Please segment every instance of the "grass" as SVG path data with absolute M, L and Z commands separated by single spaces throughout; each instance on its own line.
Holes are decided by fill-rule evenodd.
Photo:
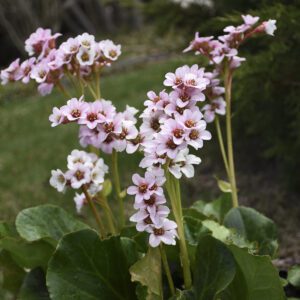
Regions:
M 48 118 L 54 106 L 60 106 L 65 102 L 65 98 L 56 91 L 43 99 L 30 89 L 11 85 L 2 90 L 0 98 L 0 126 L 1 130 L 0 141 L 0 219 L 13 219 L 20 210 L 28 207 L 46 203 L 58 204 L 74 212 L 73 198 L 73 190 L 64 194 L 60 194 L 49 185 L 50 170 L 58 168 L 66 169 L 66 158 L 72 149 L 80 148 L 77 137 L 78 133 L 78 125 L 72 124 L 51 128 Z M 101 81 L 102 97 L 112 100 L 117 107 L 122 110 L 127 104 L 141 108 L 145 99 L 148 90 L 160 91 L 163 87 L 162 83 L 165 73 L 187 62 L 187 57 L 166 60 L 168 61 L 151 63 L 137 69 L 123 73 L 105 76 Z M 123 187 L 129 183 L 133 171 L 137 169 L 139 157 L 135 155 L 120 154 L 120 165 Z

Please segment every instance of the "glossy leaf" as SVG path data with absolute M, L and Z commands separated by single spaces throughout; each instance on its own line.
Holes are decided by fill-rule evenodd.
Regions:
M 45 275 L 42 269 L 41 268 L 37 268 L 32 270 L 26 275 L 22 285 L 21 288 L 18 298 L 20 300 L 50 300 L 48 291 L 46 285 L 46 280 Z
M 208 216 L 212 216 L 217 219 L 222 224 L 225 216 L 232 207 L 232 203 L 231 194 L 229 193 L 223 193 L 219 198 L 213 201 L 206 204 L 203 210 L 203 213 Z
M 47 286 L 52 300 L 63 300 L 76 299 L 95 300 L 136 299 L 135 292 L 135 285 L 131 281 L 128 269 L 138 259 L 138 255 L 135 242 L 127 238 L 121 238 L 117 236 L 111 237 L 102 241 L 94 230 L 85 229 L 65 235 L 60 241 L 54 254 L 49 263 L 47 275 Z
M 295 287 L 300 288 L 300 266 L 294 266 L 289 270 L 288 274 L 288 278 L 287 279 L 289 283 Z
M 190 245 L 197 246 L 200 239 L 202 237 L 205 235 L 210 233 L 210 231 L 207 227 L 203 226 L 203 225 L 202 221 L 193 217 L 188 216 L 184 216 L 184 223 L 185 237 L 187 241 L 188 241 Z
M 49 239 L 53 241 L 57 241 L 65 234 L 87 228 L 89 227 L 87 225 L 79 221 L 69 214 L 63 209 L 57 206 L 49 205 L 42 205 L 35 207 L 25 209 L 19 213 L 16 219 L 16 224 L 17 230 L 21 236 L 21 237 L 30 242 L 35 241 L 42 239 Z
M 233 255 L 236 262 L 237 270 L 234 280 L 222 295 L 221 300 L 228 300 L 282 300 L 286 299 L 284 293 L 280 278 L 277 271 L 273 265 L 269 256 L 258 256 L 250 254 L 246 249 L 241 249 L 233 245 L 228 247 Z
M 197 300 L 214 300 L 216 295 L 225 289 L 230 284 L 234 277 L 236 271 L 234 258 L 230 251 L 222 242 L 210 236 L 206 236 L 199 241 L 196 253 L 196 260 L 194 268 L 194 289 Z
M 148 299 L 153 299 L 158 298 L 159 300 L 162 296 L 161 283 L 162 276 L 161 271 L 161 257 L 160 253 L 159 248 L 153 248 L 149 247 L 148 252 L 138 261 L 130 268 L 130 272 L 132 281 L 135 281 L 146 287 L 147 287 L 147 295 L 145 299 L 150 300 Z
M 230 183 L 223 180 L 217 179 L 218 186 L 221 191 L 225 193 L 231 193 L 232 189 Z
M 247 241 L 256 243 L 257 252 L 262 255 L 268 254 L 273 257 L 276 253 L 278 248 L 277 235 L 277 230 L 275 225 L 273 221 L 255 210 L 251 208 L 243 207 L 236 208 L 232 208 L 225 217 L 224 221 L 224 225 L 229 228 L 235 228 L 238 234 L 243 235 Z

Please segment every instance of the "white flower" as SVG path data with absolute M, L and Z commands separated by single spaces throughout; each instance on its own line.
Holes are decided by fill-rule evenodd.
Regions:
M 91 46 L 93 46 L 95 42 L 95 38 L 94 36 L 87 33 L 83 33 L 82 35 L 77 36 L 77 38 L 76 38 L 80 45 L 84 48 L 89 49 L 93 47 Z
M 269 20 L 265 22 L 264 21 L 264 26 L 265 32 L 269 35 L 274 36 L 274 31 L 277 29 L 276 24 L 276 20 L 273 20 L 271 19 Z
M 67 158 L 68 164 L 68 169 L 72 170 L 73 169 L 77 168 L 78 164 L 81 164 L 89 167 L 93 166 L 93 163 L 92 156 L 91 156 L 86 152 L 75 149 L 75 150 L 72 151 L 70 155 L 69 154 Z
M 99 43 L 99 47 L 106 58 L 112 61 L 115 61 L 120 56 L 121 52 L 121 45 L 116 45 L 110 40 L 104 40 Z
M 200 164 L 201 160 L 200 158 L 194 155 L 190 154 L 188 148 L 185 149 L 180 151 L 177 156 L 171 163 L 169 169 L 170 172 L 178 179 L 182 177 L 182 173 L 188 178 L 190 178 L 194 176 L 194 166 L 192 165 L 196 164 L 196 165 Z
M 76 210 L 78 214 L 80 214 L 83 206 L 85 203 L 86 199 L 84 194 L 82 193 L 80 194 L 76 193 L 74 199 L 75 204 L 76 206 Z
M 84 47 L 81 47 L 76 55 L 76 57 L 78 61 L 81 66 L 89 66 L 93 65 L 96 54 L 95 50 L 93 47 L 89 49 Z
M 58 170 L 52 170 L 51 172 L 50 185 L 56 189 L 57 189 L 58 192 L 64 192 L 65 190 L 66 183 L 67 181 L 65 175 L 61 170 L 57 169 Z

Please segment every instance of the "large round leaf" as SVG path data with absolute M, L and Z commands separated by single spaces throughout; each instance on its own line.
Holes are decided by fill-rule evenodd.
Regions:
M 87 225 L 79 221 L 69 214 L 63 209 L 57 206 L 49 205 L 42 205 L 35 207 L 25 209 L 19 213 L 16 219 L 16 224 L 17 230 L 21 236 L 23 238 L 28 241 L 35 241 L 40 239 L 47 238 L 53 241 L 57 241 L 65 234 L 87 228 L 89 227 Z
M 135 286 L 131 281 L 128 269 L 138 258 L 135 242 L 127 238 L 113 237 L 101 241 L 96 231 L 86 229 L 68 234 L 61 239 L 53 256 L 49 263 L 47 275 L 47 284 L 51 300 L 58 300 L 80 299 L 91 300 L 106 300 L 125 299 L 132 300 L 136 299 L 135 292 Z
M 224 221 L 224 225 L 230 228 L 235 228 L 239 234 L 243 236 L 250 242 L 255 242 L 257 245 L 257 252 L 262 255 L 269 254 L 267 255 L 273 256 L 276 254 L 278 246 L 277 239 L 277 230 L 275 225 L 273 221 L 255 210 L 251 208 L 245 207 L 238 207 L 230 210 L 225 217 Z
M 246 249 L 241 249 L 233 245 L 228 246 L 234 257 L 236 262 L 237 268 L 236 276 L 230 285 L 222 295 L 221 300 L 228 300 L 282 300 L 286 299 L 284 293 L 278 272 L 272 264 L 269 256 L 258 256 L 250 254 Z
M 196 253 L 196 260 L 194 268 L 194 289 L 197 300 L 214 300 L 216 295 L 222 291 L 230 284 L 234 277 L 236 272 L 235 263 L 233 256 L 226 246 L 218 240 L 210 236 L 206 236 L 199 241 Z

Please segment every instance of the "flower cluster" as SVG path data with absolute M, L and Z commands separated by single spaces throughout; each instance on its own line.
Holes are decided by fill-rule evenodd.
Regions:
M 135 142 L 138 135 L 138 131 L 135 125 L 137 121 L 135 117 L 137 111 L 134 107 L 127 106 L 125 112 L 116 112 L 116 109 L 112 102 L 104 99 L 91 102 L 85 102 L 82 96 L 80 99 L 74 98 L 67 101 L 67 104 L 60 108 L 54 107 L 52 113 L 49 118 L 53 127 L 61 124 L 65 124 L 71 122 L 77 122 L 80 126 L 79 134 L 80 144 L 84 147 L 91 145 L 109 154 L 114 150 L 118 152 L 126 150 L 127 153 L 132 153 L 136 151 L 138 146 Z
M 135 201 L 134 208 L 138 210 L 129 220 L 137 223 L 136 227 L 139 232 L 145 231 L 150 233 L 149 244 L 153 247 L 157 247 L 162 242 L 169 245 L 175 245 L 176 243 L 175 239 L 177 236 L 176 230 L 177 226 L 175 222 L 170 220 L 167 218 L 171 210 L 165 205 L 166 201 L 162 186 L 165 182 L 164 171 L 161 169 L 150 172 L 146 172 L 144 178 L 137 174 L 133 174 L 132 180 L 135 185 L 128 188 L 127 193 L 131 195 L 135 195 Z
M 238 54 L 238 48 L 246 39 L 255 34 L 260 33 L 265 33 L 271 35 L 273 35 L 276 28 L 276 20 L 270 20 L 263 22 L 259 25 L 255 26 L 259 19 L 259 17 L 254 17 L 250 15 L 243 15 L 242 18 L 244 23 L 238 26 L 228 26 L 224 29 L 225 35 L 220 36 L 215 40 L 213 36 L 205 37 L 200 37 L 198 31 L 195 35 L 195 38 L 191 42 L 189 46 L 183 52 L 191 51 L 195 51 L 196 54 L 201 54 L 209 58 L 209 59 L 212 64 L 219 65 L 226 60 L 228 61 L 230 69 L 235 69 L 241 65 L 241 62 L 245 61 L 245 58 L 239 57 Z
M 167 163 L 168 169 L 176 178 L 180 178 L 183 172 L 188 177 L 194 177 L 194 171 L 193 164 L 200 164 L 200 159 L 189 153 L 189 146 L 197 150 L 203 147 L 203 141 L 211 139 L 211 135 L 206 129 L 206 123 L 200 110 L 196 103 L 206 100 L 204 92 L 211 82 L 203 69 L 194 64 L 192 67 L 184 66 L 179 68 L 173 73 L 167 73 L 165 77 L 164 85 L 173 89 L 169 94 L 164 91 L 160 92 L 158 95 L 151 91 L 148 94 L 149 99 L 145 101 L 145 109 L 141 116 L 143 121 L 140 130 L 140 135 L 147 138 L 143 145 L 144 157 L 140 163 L 140 167 L 150 170 L 158 168 Z
M 170 210 L 163 204 L 167 201 L 164 196 L 162 186 L 166 180 L 164 169 L 178 179 L 184 175 L 189 178 L 194 176 L 194 166 L 201 162 L 200 158 L 189 153 L 189 146 L 197 150 L 203 147 L 203 141 L 211 139 L 211 135 L 206 129 L 206 123 L 197 104 L 205 100 L 205 91 L 212 93 L 218 93 L 217 82 L 213 82 L 211 73 L 205 73 L 203 68 L 193 65 L 192 67 L 184 66 L 179 68 L 173 73 L 166 73 L 164 85 L 173 89 L 169 94 L 164 90 L 157 94 L 153 91 L 147 92 L 148 99 L 144 102 L 145 108 L 141 115 L 142 123 L 138 137 L 140 148 L 143 152 L 144 156 L 140 163 L 140 167 L 147 169 L 144 177 L 134 173 L 132 180 L 135 185 L 128 188 L 127 193 L 135 196 L 134 208 L 140 210 L 129 219 L 137 223 L 136 227 L 138 231 L 146 231 L 150 233 L 149 243 L 153 248 L 161 242 L 168 244 L 175 244 L 176 230 L 176 223 L 167 219 Z
M 95 36 L 85 33 L 74 38 L 70 38 L 64 42 L 57 48 L 56 45 L 56 40 L 61 34 L 57 33 L 53 35 L 50 29 L 38 28 L 25 42 L 25 49 L 30 57 L 26 60 L 20 63 L 20 59 L 17 59 L 10 64 L 8 68 L 2 70 L 0 75 L 2 84 L 7 84 L 8 82 L 21 81 L 26 84 L 32 79 L 37 83 L 39 92 L 43 95 L 50 94 L 54 86 L 60 84 L 60 80 L 64 75 L 73 76 L 80 79 L 83 83 L 88 80 L 104 66 L 109 65 L 118 58 L 121 53 L 121 45 L 116 45 L 110 40 L 104 40 L 99 42 L 95 41 Z
M 96 154 L 78 150 L 73 150 L 67 158 L 67 166 L 68 170 L 65 172 L 63 172 L 59 169 L 51 171 L 50 185 L 57 189 L 58 192 L 64 192 L 69 187 L 76 190 L 85 187 L 90 196 L 94 196 L 102 190 L 105 174 L 108 173 L 108 166 L 104 162 L 102 158 L 98 158 Z M 86 199 L 84 193 L 78 194 L 76 193 L 74 200 L 76 204 L 77 211 L 80 212 L 82 207 L 86 202 Z

